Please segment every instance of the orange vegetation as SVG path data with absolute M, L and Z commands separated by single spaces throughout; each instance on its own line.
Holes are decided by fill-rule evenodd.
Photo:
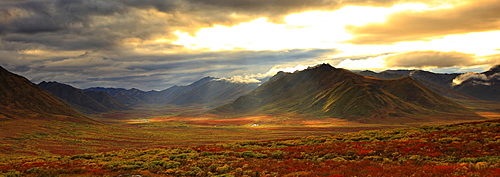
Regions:
M 500 118 L 500 113 L 496 112 L 475 112 L 479 115 L 486 118 L 491 119 L 495 119 Z

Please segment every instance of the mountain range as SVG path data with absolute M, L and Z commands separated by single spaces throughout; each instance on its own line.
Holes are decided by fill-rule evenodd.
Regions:
M 113 111 L 126 110 L 131 109 L 115 98 L 105 92 L 98 91 L 84 90 L 73 87 L 69 85 L 56 82 L 45 82 L 45 81 L 38 84 L 38 88 L 39 87 L 50 93 L 60 99 L 74 109 L 79 111 L 83 113 L 101 113 Z
M 12 73 L 0 66 L 0 120 L 34 119 L 55 120 L 67 120 L 80 122 L 81 121 L 89 121 L 89 120 L 53 96 L 49 93 L 38 87 L 27 79 L 21 76 Z
M 238 97 L 247 93 L 256 88 L 259 84 L 237 83 L 231 82 L 211 77 L 206 77 L 186 86 L 174 86 L 161 91 L 143 91 L 136 89 L 108 88 L 96 87 L 84 89 L 90 91 L 100 91 L 108 93 L 127 105 L 132 106 L 140 104 L 146 104 L 181 105 L 185 106 L 190 105 L 201 104 L 210 107 L 214 107 L 231 102 Z
M 161 91 L 143 91 L 136 89 L 110 88 L 96 87 L 82 90 L 69 85 L 55 82 L 42 82 L 37 85 L 30 82 L 24 77 L 13 74 L 2 68 L 2 84 L 0 88 L 2 92 L 2 118 L 7 119 L 26 110 L 30 110 L 38 115 L 46 114 L 51 115 L 55 114 L 76 117 L 82 117 L 76 110 L 83 113 L 100 113 L 131 109 L 129 107 L 144 104 L 154 104 L 166 106 L 176 105 L 180 106 L 199 105 L 214 109 L 208 112 L 224 115 L 247 114 L 285 114 L 289 113 L 314 116 L 344 118 L 357 121 L 376 122 L 380 119 L 417 121 L 426 117 L 439 117 L 474 119 L 480 117 L 462 106 L 448 99 L 480 99 L 498 101 L 499 91 L 500 65 L 482 73 L 439 74 L 418 70 L 389 70 L 378 73 L 370 71 L 352 72 L 343 69 L 335 68 L 327 64 L 323 64 L 293 73 L 280 72 L 262 84 L 235 83 L 227 80 L 210 77 L 206 77 L 186 86 L 174 86 Z
M 364 122 L 417 121 L 430 117 L 434 117 L 470 119 L 480 119 L 481 117 L 462 106 L 436 93 L 409 77 L 399 79 L 387 80 L 359 75 L 343 69 L 334 68 L 328 64 L 324 64 L 294 73 L 287 73 L 281 72 L 248 94 L 240 97 L 233 102 L 214 109 L 211 113 L 224 114 L 286 114 L 293 113 L 326 117 L 335 117 Z
M 478 99 L 490 101 L 500 102 L 500 65 L 497 65 L 489 70 L 481 73 L 455 73 L 449 74 L 435 73 L 419 70 L 388 70 L 378 73 L 371 71 L 361 71 L 356 73 L 365 76 L 375 77 L 383 79 L 395 79 L 409 76 L 427 87 L 440 94 L 451 98 L 460 99 Z
M 107 93 L 113 96 L 127 105 L 132 106 L 139 104 L 164 104 L 168 103 L 172 100 L 190 91 L 195 88 L 200 86 L 214 79 L 214 77 L 205 77 L 189 85 L 185 86 L 173 86 L 167 89 L 159 91 L 142 91 L 134 88 L 130 89 L 117 88 L 113 88 L 93 87 L 84 90 L 95 91 L 102 91 Z

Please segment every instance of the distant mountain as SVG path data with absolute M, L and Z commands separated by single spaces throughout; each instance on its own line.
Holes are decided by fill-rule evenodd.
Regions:
M 11 73 L 0 66 L 0 120 L 31 119 L 44 119 L 48 120 L 61 119 L 75 121 L 89 121 L 89 120 L 47 92 L 41 89 L 22 76 Z
M 409 77 L 393 80 L 385 80 L 362 76 L 343 69 L 336 69 L 326 63 L 300 72 L 286 73 L 281 72 L 248 94 L 240 97 L 232 103 L 221 106 L 211 111 L 212 113 L 225 114 L 240 114 L 244 113 L 257 114 L 278 114 L 293 113 L 326 117 L 335 117 L 364 122 L 391 122 L 428 121 L 434 119 L 481 119 L 482 117 L 432 91 Z
M 106 93 L 112 96 L 121 102 L 128 106 L 133 106 L 138 104 L 151 102 L 150 100 L 150 96 L 148 96 L 148 92 L 145 92 L 141 90 L 133 88 L 134 89 L 114 88 L 95 87 L 84 89 L 87 91 L 101 91 Z
M 149 96 L 153 98 L 152 103 L 163 104 L 172 102 L 174 99 L 189 92 L 198 87 L 202 86 L 202 85 L 211 81 L 217 78 L 211 77 L 205 77 L 189 85 L 185 86 L 174 86 L 164 90 L 160 91 L 153 91 L 149 92 Z
M 482 73 L 488 76 L 492 76 L 496 74 L 497 76 L 500 72 L 500 64 L 498 65 L 497 65 L 491 68 L 487 71 L 486 71 Z M 498 78 L 497 79 L 498 81 Z
M 389 70 L 377 73 L 377 72 L 370 71 L 366 71 L 354 72 L 364 76 L 377 78 L 384 79 L 399 79 L 407 77 L 410 77 L 421 84 L 439 94 L 446 97 L 456 99 L 471 100 L 478 99 L 471 96 L 455 90 L 451 89 L 451 83 L 454 78 L 460 74 L 438 74 L 420 70 Z
M 258 84 L 236 83 L 229 82 L 221 80 L 212 80 L 201 85 L 195 88 L 188 92 L 178 96 L 170 102 L 171 104 L 182 105 L 205 104 L 210 107 L 219 106 L 233 101 L 240 96 L 247 94 L 258 86 Z
M 373 77 L 383 79 L 399 79 L 404 77 L 407 75 L 396 73 L 386 72 L 382 72 L 378 73 L 373 71 L 366 70 L 364 71 L 355 71 L 353 72 L 364 76 L 371 77 Z
M 398 74 L 408 76 L 433 83 L 444 87 L 448 87 L 449 88 L 452 84 L 453 79 L 460 75 L 460 74 L 455 73 L 451 74 L 439 74 L 421 70 L 388 70 L 381 73 L 383 74 L 387 73 L 392 74 Z
M 258 84 L 235 83 L 219 80 L 213 77 L 205 77 L 187 86 L 173 86 L 167 89 L 160 91 L 147 91 L 147 92 L 136 89 L 108 88 L 96 87 L 85 89 L 91 91 L 102 91 L 107 93 L 124 103 L 130 106 L 141 104 L 163 104 L 186 105 L 204 104 L 205 106 L 214 107 L 233 101 L 238 97 L 247 93 L 256 88 Z
M 48 92 L 57 97 L 69 105 L 73 108 L 83 113 L 101 113 L 105 112 L 130 109 L 122 103 L 116 99 L 105 92 L 97 91 L 83 90 L 73 87 L 69 85 L 55 82 L 45 82 L 45 81 L 38 84 L 38 86 Z
M 144 91 L 134 88 L 130 89 L 118 88 L 113 88 L 93 87 L 84 90 L 93 91 L 100 91 L 105 92 L 122 102 L 129 106 L 132 106 L 140 104 L 165 104 L 171 102 L 175 98 L 190 91 L 195 88 L 214 79 L 213 77 L 205 77 L 187 86 L 173 86 L 167 89 L 160 91 Z
M 454 78 L 453 82 L 454 84 L 452 88 L 463 93 L 470 95 L 483 100 L 500 102 L 500 65 L 498 65 L 485 72 L 481 73 L 465 73 Z
M 440 94 L 451 98 L 468 100 L 473 99 L 477 99 L 500 102 L 500 65 L 498 65 L 485 72 L 481 73 L 457 73 L 447 74 L 435 73 L 419 70 L 389 70 L 378 73 L 371 71 L 356 72 L 359 74 L 366 76 L 375 77 L 383 79 L 395 79 L 410 76 L 427 87 Z

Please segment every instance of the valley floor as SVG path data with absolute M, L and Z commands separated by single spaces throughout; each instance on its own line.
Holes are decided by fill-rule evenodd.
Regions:
M 53 175 L 68 176 L 129 176 L 133 175 L 150 176 L 497 176 L 500 176 L 500 119 L 487 121 L 435 126 L 426 126 L 335 134 L 278 140 L 262 141 L 244 141 L 233 143 L 221 143 L 206 145 L 160 148 L 134 149 L 115 151 L 103 153 L 89 153 L 65 156 L 47 156 L 4 158 L 0 158 L 0 174 L 4 176 L 49 176 Z
M 436 176 L 448 175 L 463 176 L 493 176 L 500 175 L 500 153 L 498 149 L 500 145 L 500 111 L 497 103 L 479 102 L 463 103 L 486 119 L 466 124 L 464 120 L 421 123 L 365 124 L 332 118 L 301 117 L 296 115 L 223 117 L 201 113 L 205 109 L 196 107 L 187 109 L 163 109 L 151 107 L 137 108 L 133 110 L 92 116 L 93 124 L 71 122 L 23 119 L 2 122 L 0 136 L 0 176 L 43 176 L 59 174 L 90 176 L 99 175 L 140 174 L 146 176 L 214 176 L 218 175 L 249 176 L 350 176 L 354 175 L 391 176 L 408 176 L 413 175 Z

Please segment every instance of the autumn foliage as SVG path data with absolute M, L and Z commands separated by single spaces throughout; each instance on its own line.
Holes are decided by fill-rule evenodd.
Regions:
M 133 175 L 152 176 L 335 176 L 339 177 L 344 176 L 500 176 L 500 120 L 439 126 L 425 126 L 414 128 L 392 129 L 307 137 L 303 138 L 268 141 L 255 141 L 207 145 L 135 150 L 123 150 L 104 153 L 84 154 L 68 156 L 27 157 L 8 158 L 0 159 L 0 174 L 4 176 L 43 176 L 60 175 L 75 176 Z

